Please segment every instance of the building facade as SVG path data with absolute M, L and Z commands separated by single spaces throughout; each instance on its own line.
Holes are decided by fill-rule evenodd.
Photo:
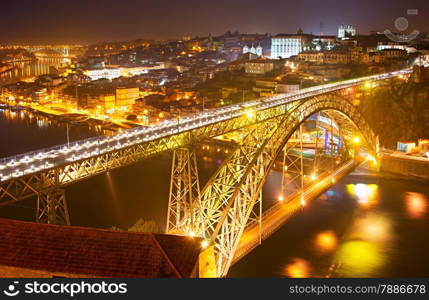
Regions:
M 311 41 L 311 37 L 309 35 L 301 34 L 280 34 L 272 38 L 271 51 L 271 59 L 279 59 L 290 58 L 291 56 L 295 56 L 304 51 L 309 50 L 310 46 L 309 45 Z
M 256 47 L 255 48 L 253 44 L 252 45 L 251 47 L 248 47 L 246 44 L 243 48 L 243 54 L 249 53 L 254 54 L 258 56 L 262 56 L 263 54 L 263 49 L 261 45 L 259 45 Z
M 264 59 L 255 59 L 257 60 L 252 60 L 245 63 L 245 73 L 248 74 L 260 75 L 265 74 L 274 70 L 274 64 L 272 61 Z
M 348 37 L 352 37 L 356 35 L 357 31 L 356 31 L 355 27 L 349 24 L 343 24 L 339 26 L 338 31 L 338 38 L 343 39 Z
M 118 68 L 97 68 L 95 69 L 89 69 L 84 72 L 85 74 L 91 78 L 91 80 L 108 79 L 110 80 L 121 77 L 121 70 Z
M 135 87 L 131 88 L 123 87 L 118 87 L 116 90 L 116 107 L 120 109 L 124 110 L 128 109 L 133 106 L 135 100 L 139 98 L 139 88 Z
M 336 51 L 309 51 L 303 52 L 298 55 L 298 60 L 316 64 L 347 64 L 351 62 L 351 53 L 344 51 Z

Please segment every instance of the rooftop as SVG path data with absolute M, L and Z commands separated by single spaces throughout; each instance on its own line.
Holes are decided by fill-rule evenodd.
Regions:
M 35 270 L 40 270 L 57 274 L 72 274 L 95 277 L 137 277 L 148 278 L 163 277 L 174 278 L 191 276 L 200 254 L 200 239 L 171 235 L 108 230 L 82 227 L 41 224 L 0 218 L 0 235 L 2 239 L 0 246 L 0 265 Z

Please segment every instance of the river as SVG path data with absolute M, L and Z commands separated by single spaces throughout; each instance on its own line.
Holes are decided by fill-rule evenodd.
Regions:
M 34 61 L 29 61 L 17 62 L 13 64 L 15 68 L 5 72 L 0 73 L 0 85 L 5 84 L 12 83 L 21 80 L 25 80 L 34 78 L 41 75 L 48 74 L 50 66 L 56 67 L 56 68 L 70 62 L 70 59 L 66 58 L 39 58 Z

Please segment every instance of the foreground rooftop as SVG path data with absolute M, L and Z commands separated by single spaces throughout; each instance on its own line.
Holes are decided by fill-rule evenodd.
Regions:
M 0 218 L 0 274 L 6 274 L 6 277 L 51 277 L 55 276 L 70 277 L 142 277 L 150 278 L 161 277 L 173 278 L 194 277 L 197 273 L 198 260 L 201 248 L 199 239 L 187 237 L 171 235 L 108 230 L 70 226 L 64 226 L 43 224 L 5 219 Z

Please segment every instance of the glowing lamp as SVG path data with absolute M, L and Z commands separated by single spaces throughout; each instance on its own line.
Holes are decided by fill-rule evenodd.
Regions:
M 201 247 L 203 248 L 207 248 L 209 246 L 209 242 L 207 240 L 203 240 L 201 243 Z

